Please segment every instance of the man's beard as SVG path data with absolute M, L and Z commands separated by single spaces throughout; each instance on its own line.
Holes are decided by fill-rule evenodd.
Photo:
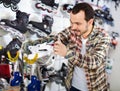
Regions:
M 86 25 L 85 30 L 86 31 L 80 32 L 80 30 L 74 30 L 75 34 L 76 35 L 81 37 L 81 36 L 87 32 L 88 30 L 88 25 Z M 81 34 L 79 35 L 78 35 L 79 32 Z M 77 33 L 77 32 L 78 32 L 78 33 Z

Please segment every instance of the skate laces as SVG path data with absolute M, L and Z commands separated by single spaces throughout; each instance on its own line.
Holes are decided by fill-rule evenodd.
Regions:
M 23 59 L 24 59 L 26 63 L 31 64 L 33 64 L 37 61 L 38 57 L 38 53 L 36 53 L 34 57 L 32 58 L 34 59 L 30 59 L 26 56 L 23 57 Z
M 19 52 L 17 50 L 16 55 L 17 56 L 13 57 L 11 56 L 10 51 L 7 51 L 8 59 L 12 62 L 16 62 L 17 61 L 19 56 Z

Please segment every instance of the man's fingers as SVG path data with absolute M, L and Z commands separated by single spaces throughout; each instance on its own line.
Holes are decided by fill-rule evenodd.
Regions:
M 56 49 L 54 49 L 54 54 L 59 54 L 59 51 Z
M 60 44 L 57 40 L 57 42 L 55 42 L 54 47 L 53 46 L 54 52 L 55 54 L 59 54 L 60 48 Z
M 64 44 L 60 41 L 56 41 L 54 44 L 53 49 L 55 54 L 63 56 L 67 55 L 66 54 L 66 48 Z
M 61 41 L 57 41 L 56 40 L 55 45 L 60 45 L 61 43 Z

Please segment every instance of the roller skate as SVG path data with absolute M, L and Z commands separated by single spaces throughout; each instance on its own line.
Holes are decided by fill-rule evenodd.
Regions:
M 18 10 L 16 13 L 16 19 L 15 20 L 1 19 L 0 22 L 0 28 L 11 33 L 12 35 L 17 37 L 21 39 L 21 40 L 25 40 L 23 39 L 25 38 L 23 34 L 27 32 L 28 28 L 27 27 L 29 18 L 29 14 L 28 14 L 24 12 L 22 12 Z
M 16 5 L 21 1 L 19 0 L 0 0 L 0 4 L 3 3 L 4 7 L 8 8 L 11 7 L 11 10 L 14 11 L 18 10 L 18 6 Z
M 16 38 L 12 40 L 5 48 L 5 52 L 7 57 L 9 61 L 14 62 L 16 62 L 17 61 L 19 56 L 19 52 L 18 52 L 20 49 L 22 45 L 22 42 L 18 39 Z
M 37 40 L 31 41 L 29 41 L 25 43 L 23 43 L 22 49 L 24 54 L 26 54 L 23 58 L 26 63 L 31 65 L 32 64 L 37 63 L 37 64 L 42 66 L 46 65 L 48 69 L 49 68 L 50 68 L 51 65 L 53 65 L 53 60 L 52 60 L 54 57 L 54 55 L 52 55 L 53 47 L 54 40 L 52 38 L 48 40 L 45 39 L 41 41 Z
M 99 18 L 103 20 L 103 22 L 111 26 L 114 26 L 114 20 L 111 14 L 110 13 L 110 9 L 105 5 L 100 9 L 95 9 L 95 18 Z
M 41 9 L 41 10 L 49 12 L 49 13 L 54 12 L 56 11 L 59 5 L 58 3 L 55 3 L 55 0 L 41 0 L 37 1 L 37 3 L 35 5 L 35 6 L 37 9 Z
M 53 22 L 53 18 L 47 15 L 46 14 L 42 20 L 42 22 L 40 22 L 30 21 L 28 27 L 30 29 L 30 33 L 34 34 L 35 33 L 36 33 L 38 37 L 44 37 L 48 35 L 52 32 L 52 28 L 51 30 Z
M 50 46 L 51 48 L 54 44 L 54 40 L 55 40 L 53 36 L 52 35 L 48 37 L 50 38 L 45 37 L 44 36 L 42 40 L 37 39 L 39 40 L 29 40 L 23 43 L 22 48 L 23 53 L 30 54 L 34 53 L 38 53 L 42 51 L 46 51 L 51 50 Z M 44 48 L 43 49 L 43 47 L 44 47 Z M 49 50 L 49 48 L 50 48 L 50 49 Z
M 16 19 L 15 20 L 1 19 L 0 23 L 4 25 L 8 26 L 17 30 L 21 32 L 22 33 L 26 33 L 27 29 L 27 27 L 26 27 L 28 24 L 29 18 L 29 14 L 28 14 L 24 12 L 22 12 L 18 10 L 16 13 Z

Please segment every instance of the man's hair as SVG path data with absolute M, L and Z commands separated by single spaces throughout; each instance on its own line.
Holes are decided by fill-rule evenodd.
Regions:
M 75 14 L 79 13 L 80 11 L 84 11 L 85 13 L 85 20 L 88 21 L 89 21 L 89 20 L 94 18 L 94 11 L 92 7 L 87 3 L 79 3 L 75 5 L 72 10 L 72 13 Z

